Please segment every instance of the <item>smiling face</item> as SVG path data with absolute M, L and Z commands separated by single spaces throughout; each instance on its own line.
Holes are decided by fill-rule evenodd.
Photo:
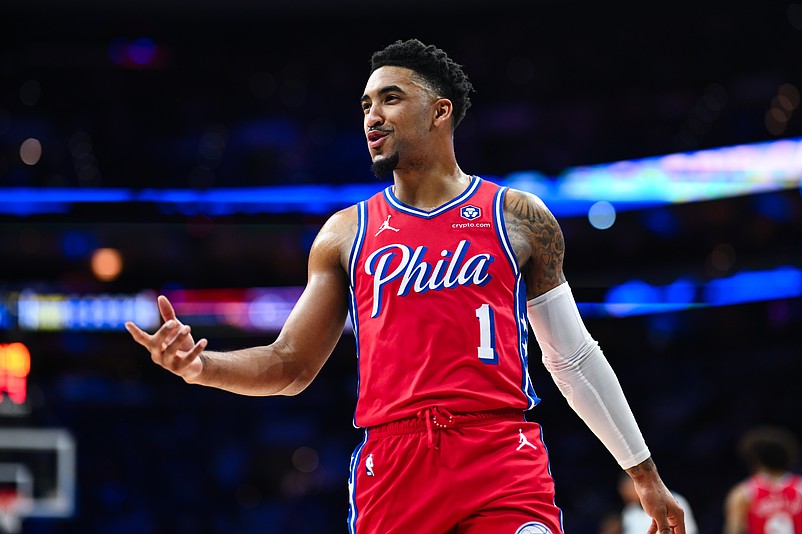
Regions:
M 450 102 L 445 99 L 439 99 L 432 89 L 410 69 L 393 66 L 384 66 L 375 70 L 368 79 L 361 101 L 364 115 L 363 126 L 375 173 L 379 176 L 404 165 L 413 164 L 425 154 L 432 129 L 441 113 L 442 102 L 447 102 L 450 110 Z

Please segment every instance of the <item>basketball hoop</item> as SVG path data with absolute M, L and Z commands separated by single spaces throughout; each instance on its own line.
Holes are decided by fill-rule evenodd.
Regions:
M 66 429 L 18 428 L 3 428 L 0 435 L 0 534 L 17 534 L 21 532 L 26 518 L 43 518 L 70 517 L 74 513 L 75 473 L 75 441 Z

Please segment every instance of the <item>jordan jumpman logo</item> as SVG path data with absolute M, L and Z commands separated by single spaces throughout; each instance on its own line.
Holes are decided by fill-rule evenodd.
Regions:
M 381 232 L 388 229 L 397 232 L 400 230 L 397 228 L 392 227 L 389 222 L 392 215 L 388 215 L 385 221 L 383 222 L 378 230 L 374 236 L 378 236 Z
M 532 449 L 536 449 L 538 448 L 534 444 L 530 443 L 523 433 L 521 428 L 520 430 L 519 428 L 519 445 L 516 450 L 521 450 L 524 446 L 528 446 L 534 448 Z

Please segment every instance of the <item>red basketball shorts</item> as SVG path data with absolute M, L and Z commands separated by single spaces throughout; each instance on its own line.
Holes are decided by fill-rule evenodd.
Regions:
M 453 415 L 442 409 L 432 408 L 420 412 L 417 417 L 366 429 L 365 438 L 352 454 L 349 487 L 350 497 L 349 532 L 353 534 L 559 534 L 563 533 L 561 512 L 554 502 L 554 482 L 550 473 L 548 455 L 542 440 L 540 424 L 526 422 L 520 410 L 507 410 Z

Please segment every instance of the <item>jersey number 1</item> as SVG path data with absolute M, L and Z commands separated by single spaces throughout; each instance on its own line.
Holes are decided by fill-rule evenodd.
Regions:
M 475 310 L 476 317 L 478 318 L 480 327 L 480 344 L 478 348 L 478 357 L 483 363 L 490 364 L 498 364 L 498 355 L 496 348 L 495 322 L 493 309 L 487 304 L 483 304 Z

